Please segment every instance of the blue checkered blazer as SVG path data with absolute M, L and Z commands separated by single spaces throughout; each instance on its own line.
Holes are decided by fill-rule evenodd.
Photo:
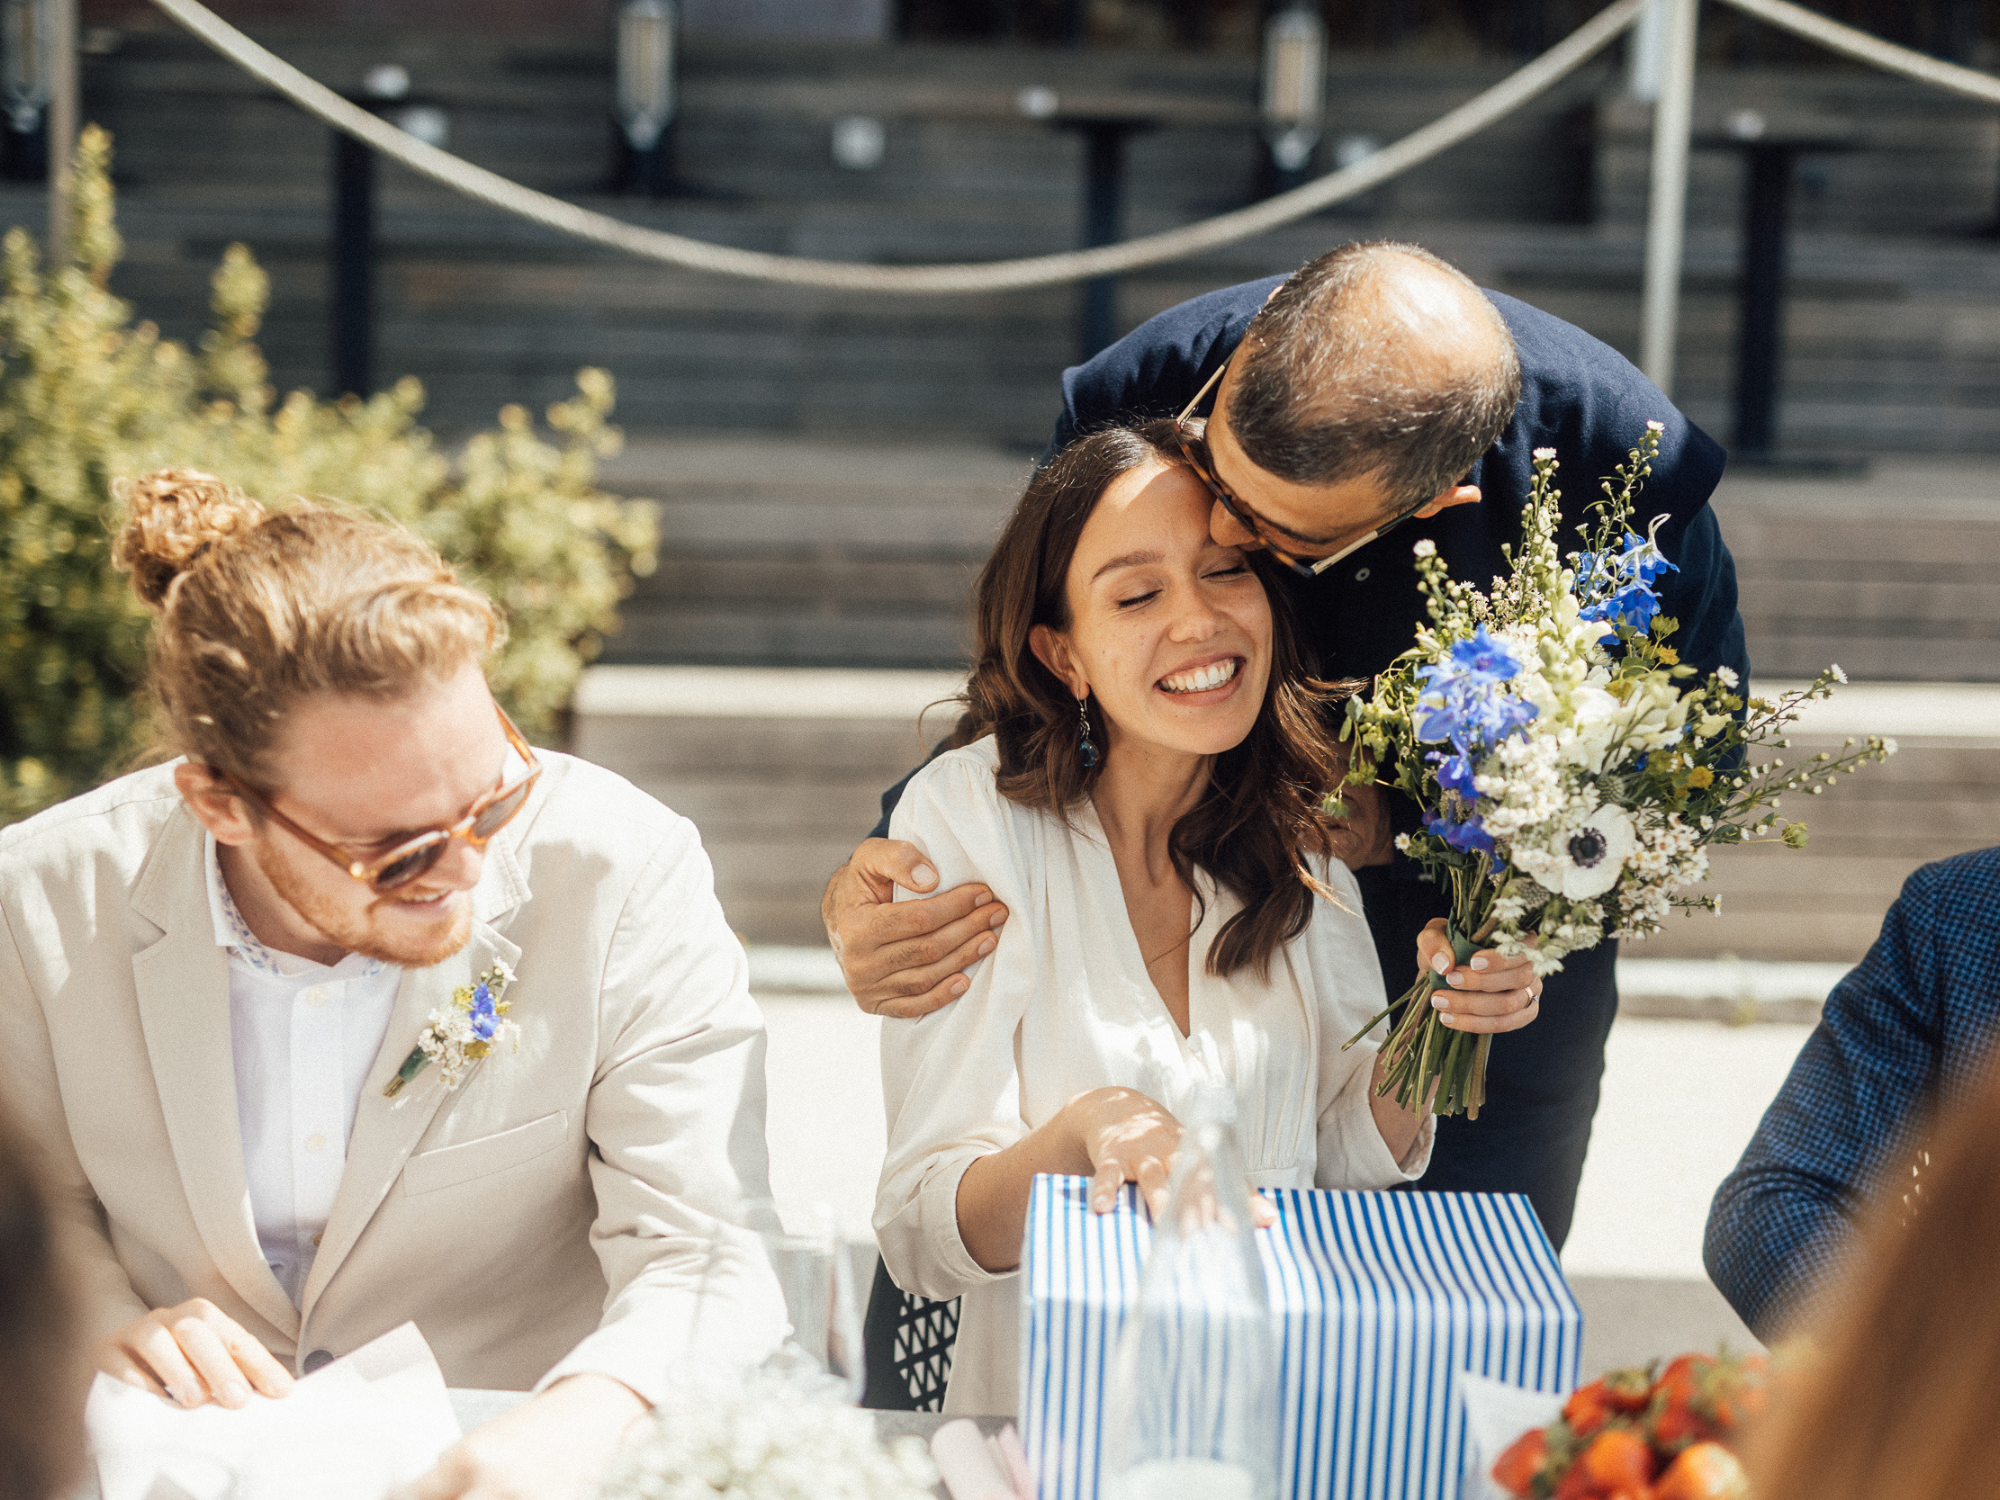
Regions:
M 1864 961 L 1842 980 L 1741 1160 L 1714 1196 L 1703 1255 L 1710 1276 L 1751 1329 L 1767 1339 L 1827 1282 L 1843 1251 L 1852 1225 L 1874 1192 L 1910 1169 L 1932 1104 L 1949 1109 L 1977 1087 L 2000 1028 L 2000 848 L 1990 848 L 1921 867 L 1910 876 Z

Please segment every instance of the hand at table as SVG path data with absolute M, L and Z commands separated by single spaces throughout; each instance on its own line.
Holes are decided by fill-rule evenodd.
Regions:
M 1543 983 L 1529 958 L 1504 955 L 1493 949 L 1475 952 L 1464 965 L 1455 965 L 1444 918 L 1433 919 L 1418 936 L 1418 965 L 1442 976 L 1445 983 L 1433 992 L 1432 1000 L 1445 1026 L 1471 1033 L 1499 1033 L 1520 1029 L 1536 1019 Z
M 392 1494 L 391 1500 L 586 1500 L 633 1424 L 650 1410 L 645 1402 L 623 1383 L 601 1375 L 579 1375 L 563 1379 L 530 1400 L 479 1427 L 445 1452 L 430 1472 Z
M 1166 1213 L 1171 1167 L 1184 1133 L 1178 1120 L 1160 1104 L 1138 1091 L 1117 1086 L 1086 1091 L 1064 1109 L 1078 1134 L 1079 1146 L 1090 1165 L 1092 1211 L 1109 1212 L 1123 1183 L 1135 1182 L 1152 1216 L 1157 1220 Z M 1275 1209 L 1253 1191 L 1249 1195 L 1253 1223 L 1262 1228 L 1276 1221 Z M 1194 1200 L 1196 1216 L 1205 1221 L 1213 1212 L 1215 1201 L 1213 1182 Z
M 962 971 L 992 952 L 1007 911 L 983 884 L 965 884 L 923 900 L 895 902 L 897 887 L 917 894 L 932 891 L 939 877 L 913 843 L 869 838 L 830 880 L 822 901 L 822 919 L 849 990 L 865 1012 L 906 1020 L 934 1011 L 963 995 L 969 983 Z
M 192 1408 L 213 1400 L 228 1408 L 247 1406 L 253 1391 L 269 1397 L 288 1395 L 294 1383 L 292 1376 L 258 1340 L 206 1299 L 195 1298 L 171 1308 L 152 1311 L 100 1341 L 93 1351 L 94 1367 L 118 1380 Z

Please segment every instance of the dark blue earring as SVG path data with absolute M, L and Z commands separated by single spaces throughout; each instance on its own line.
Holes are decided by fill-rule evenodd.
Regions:
M 1088 695 L 1077 698 L 1080 720 L 1080 753 L 1083 765 L 1086 770 L 1094 768 L 1099 759 L 1099 751 L 1091 737 L 1091 730 L 1087 712 Z

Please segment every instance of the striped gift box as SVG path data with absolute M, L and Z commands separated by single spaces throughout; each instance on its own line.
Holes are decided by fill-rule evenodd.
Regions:
M 1280 1391 L 1284 1449 L 1279 1493 L 1303 1500 L 1446 1500 L 1457 1497 L 1465 1454 L 1465 1420 L 1455 1389 L 1457 1372 L 1469 1371 L 1538 1391 L 1567 1391 L 1576 1383 L 1583 1321 L 1551 1246 L 1523 1196 L 1277 1190 L 1278 1224 L 1257 1236 L 1280 1340 Z M 1113 1344 L 1137 1287 L 1151 1232 L 1132 1185 L 1108 1215 L 1089 1211 L 1087 1177 L 1040 1176 L 1033 1185 L 1024 1255 L 1022 1422 L 1040 1500 L 1097 1500 L 1098 1428 Z

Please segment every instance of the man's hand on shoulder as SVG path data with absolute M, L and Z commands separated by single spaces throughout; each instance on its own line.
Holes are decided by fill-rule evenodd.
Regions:
M 636 1421 L 649 1410 L 644 1400 L 621 1382 L 599 1374 L 566 1377 L 532 1399 L 477 1428 L 443 1454 L 430 1472 L 394 1494 L 394 1500 L 585 1500 Z
M 823 898 L 821 915 L 848 988 L 864 1011 L 892 1018 L 913 1018 L 934 1011 L 963 994 L 969 982 L 962 971 L 992 952 L 1007 911 L 983 884 L 965 884 L 926 899 L 898 903 L 893 899 L 896 887 L 919 893 L 933 890 L 938 878 L 915 845 L 899 840 L 868 839 L 833 876 Z

